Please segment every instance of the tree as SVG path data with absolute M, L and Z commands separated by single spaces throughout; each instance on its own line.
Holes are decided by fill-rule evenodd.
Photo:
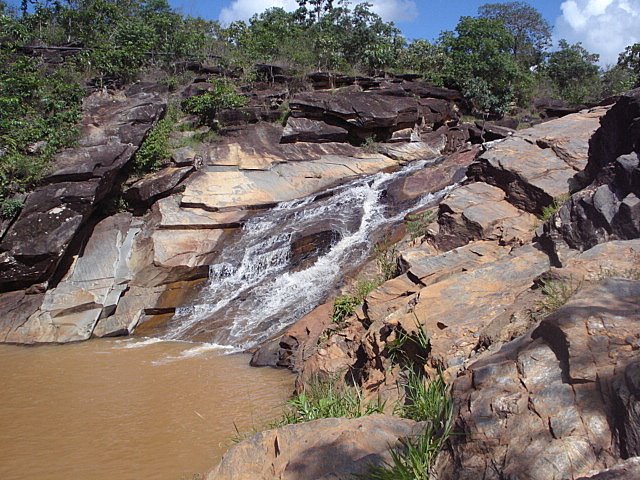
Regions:
M 600 94 L 600 85 L 598 61 L 600 55 L 590 53 L 579 43 L 571 45 L 563 38 L 559 43 L 559 49 L 551 53 L 542 72 L 550 79 L 556 91 L 561 98 L 573 104 L 579 104 L 589 101 L 597 100 Z
M 296 0 L 299 6 L 297 14 L 300 18 L 304 18 L 311 24 L 320 22 L 323 15 L 330 12 L 333 8 L 333 0 Z
M 527 67 L 542 63 L 545 49 L 551 45 L 551 27 L 538 10 L 524 2 L 511 2 L 509 3 L 494 3 L 482 5 L 478 11 L 480 17 L 501 21 L 506 29 L 511 34 L 512 38 L 510 49 L 513 55 L 520 63 Z
M 449 68 L 449 58 L 440 44 L 435 43 L 431 43 L 426 40 L 419 39 L 413 41 L 401 50 L 398 65 L 402 70 L 421 74 L 425 80 L 436 85 L 443 86 L 445 78 L 445 73 Z
M 501 114 L 505 112 L 511 102 L 525 100 L 529 75 L 515 60 L 511 53 L 513 38 L 500 21 L 484 18 L 461 17 L 455 32 L 443 32 L 439 41 L 448 59 L 447 69 L 445 73 L 445 84 L 462 90 L 466 97 L 471 99 L 478 110 Z
M 626 47 L 624 52 L 620 53 L 617 64 L 618 67 L 628 69 L 635 77 L 634 86 L 640 86 L 640 43 L 636 43 Z

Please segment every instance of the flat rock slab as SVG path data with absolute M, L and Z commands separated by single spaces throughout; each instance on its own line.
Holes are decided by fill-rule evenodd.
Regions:
M 157 201 L 152 208 L 159 218 L 157 225 L 159 229 L 178 230 L 199 230 L 229 228 L 239 227 L 243 221 L 248 215 L 247 211 L 239 210 L 235 210 L 220 212 L 214 212 L 195 207 L 189 208 L 180 206 L 180 196 L 174 195 Z
M 283 130 L 282 126 L 266 123 L 261 123 L 256 125 L 251 125 L 234 132 L 230 132 L 217 142 L 208 146 L 203 153 L 203 160 L 205 165 L 216 166 L 234 166 L 244 170 L 268 170 L 274 165 L 279 163 L 317 160 L 326 155 L 356 156 L 361 150 L 349 144 L 332 142 L 324 143 L 279 143 Z
M 493 262 L 509 253 L 510 248 L 491 241 L 478 241 L 446 252 L 442 254 L 436 254 L 424 248 L 416 247 L 401 251 L 400 256 L 402 263 L 408 268 L 407 275 L 413 282 L 426 286 L 440 281 L 457 273 L 472 270 L 484 264 Z
M 608 107 L 597 107 L 519 131 L 504 141 L 496 143 L 478 159 L 478 163 L 470 169 L 471 175 L 474 179 L 498 186 L 506 192 L 508 201 L 517 207 L 532 213 L 540 214 L 543 207 L 551 204 L 554 199 L 568 193 L 573 177 L 587 165 L 589 140 L 600 124 L 599 120 L 607 111 Z
M 616 464 L 621 456 L 638 456 L 640 424 L 636 413 L 639 409 L 637 346 L 640 339 L 640 281 L 611 278 L 584 289 L 558 310 L 544 319 L 538 328 L 506 345 L 499 351 L 475 363 L 455 381 L 453 395 L 456 402 L 458 428 L 461 434 L 453 439 L 453 457 L 446 462 L 439 478 L 456 480 L 518 478 L 540 480 L 583 477 Z
M 198 207 L 210 210 L 232 209 L 254 207 L 266 207 L 276 203 L 301 198 L 354 177 L 374 173 L 383 169 L 397 166 L 397 162 L 386 157 L 373 155 L 367 158 L 341 157 L 326 157 L 313 161 L 275 165 L 270 171 L 244 171 L 238 170 L 200 171 L 193 175 L 187 185 L 181 201 L 182 206 Z
M 464 271 L 422 288 L 414 299 L 409 302 L 406 309 L 399 310 L 385 319 L 384 323 L 400 325 L 406 332 L 413 332 L 419 327 L 424 329 L 429 336 L 431 345 L 431 357 L 434 364 L 454 369 L 460 367 L 471 355 L 478 343 L 479 332 L 498 317 L 514 307 L 514 303 L 518 296 L 532 287 L 534 280 L 550 267 L 547 255 L 531 246 L 515 248 L 507 255 L 499 257 L 496 261 L 484 264 L 470 271 Z
M 126 199 L 136 203 L 146 205 L 150 204 L 159 197 L 168 195 L 171 191 L 193 171 L 193 167 L 168 167 L 146 176 L 129 187 L 124 193 Z
M 317 480 L 324 479 L 347 480 L 367 473 L 371 465 L 378 465 L 390 461 L 389 446 L 396 446 L 401 438 L 417 434 L 419 423 L 390 416 L 373 415 L 356 419 L 326 419 L 284 427 L 260 433 L 234 446 L 225 454 L 219 466 L 206 476 L 207 480 L 301 480 Z

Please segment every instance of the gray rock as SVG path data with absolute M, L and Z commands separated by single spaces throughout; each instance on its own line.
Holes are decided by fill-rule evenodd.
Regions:
M 452 456 L 441 465 L 441 479 L 477 479 L 524 478 L 528 479 L 575 478 L 614 464 L 621 455 L 635 455 L 640 426 L 638 422 L 637 367 L 634 343 L 640 336 L 640 314 L 637 307 L 640 296 L 640 282 L 611 278 L 577 293 L 565 306 L 550 315 L 531 333 L 503 346 L 501 350 L 475 363 L 455 381 L 453 395 L 456 400 L 458 436 L 452 439 Z
M 155 92 L 153 86 L 133 85 L 120 96 L 97 93 L 85 99 L 79 147 L 63 151 L 54 160 L 52 172 L 44 180 L 45 185 L 38 188 L 29 195 L 19 216 L 9 229 L 0 244 L 0 291 L 12 290 L 48 280 L 54 272 L 70 245 L 97 205 L 110 191 L 117 174 L 128 162 L 148 131 L 166 108 L 164 99 Z
M 207 480 L 271 480 L 275 478 L 286 480 L 317 480 L 324 479 L 345 480 L 367 473 L 372 465 L 380 465 L 386 461 L 390 461 L 389 446 L 396 446 L 401 438 L 417 434 L 419 430 L 419 424 L 409 420 L 404 420 L 389 416 L 374 415 L 355 419 L 325 419 L 301 424 L 291 425 L 260 433 L 236 445 L 225 454 L 219 466 L 206 476 Z

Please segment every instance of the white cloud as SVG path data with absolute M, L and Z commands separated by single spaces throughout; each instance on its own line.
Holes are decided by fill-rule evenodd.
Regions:
M 294 10 L 299 6 L 295 0 L 233 0 L 231 5 L 222 9 L 219 18 L 222 23 L 227 24 L 237 20 L 247 20 L 256 13 L 262 12 L 268 8 L 275 7 L 279 7 L 289 11 Z
M 219 18 L 221 22 L 227 24 L 236 20 L 248 20 L 252 15 L 262 12 L 266 9 L 272 7 L 280 7 L 290 11 L 294 10 L 299 6 L 295 0 L 233 0 L 229 6 L 222 9 Z M 415 0 L 369 0 L 372 5 L 372 10 L 379 15 L 386 21 L 407 21 L 415 19 L 418 14 L 418 10 Z M 360 2 L 352 2 L 355 4 Z
M 634 43 L 640 42 L 640 0 L 566 0 L 561 5 L 562 15 L 556 20 L 555 34 L 556 40 L 564 38 L 571 43 L 581 42 L 586 49 L 592 52 L 600 54 L 600 62 L 604 65 L 615 63 L 618 55 L 627 46 Z

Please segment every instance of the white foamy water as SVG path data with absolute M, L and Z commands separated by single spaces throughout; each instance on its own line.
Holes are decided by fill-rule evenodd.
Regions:
M 275 208 L 254 217 L 244 225 L 242 235 L 223 250 L 221 261 L 211 266 L 208 284 L 191 304 L 178 309 L 164 338 L 173 340 L 196 338 L 235 350 L 250 348 L 261 343 L 297 320 L 324 300 L 333 287 L 341 281 L 342 272 L 363 262 L 369 255 L 374 243 L 372 238 L 380 229 L 399 222 L 412 210 L 435 203 L 453 187 L 434 193 L 428 193 L 400 211 L 382 203 L 381 197 L 390 181 L 425 167 L 426 161 L 412 163 L 395 173 L 378 173 L 309 197 L 279 204 Z M 335 233 L 335 242 L 311 264 L 301 269 L 292 269 L 292 243 L 305 232 L 315 233 L 329 230 Z

